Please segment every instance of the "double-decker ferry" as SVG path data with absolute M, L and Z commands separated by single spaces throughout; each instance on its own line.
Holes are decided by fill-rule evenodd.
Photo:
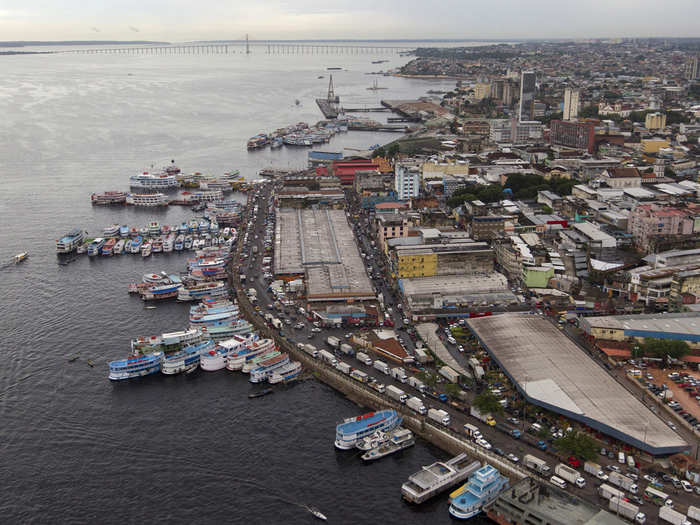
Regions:
M 300 362 L 296 361 L 292 361 L 283 367 L 274 371 L 268 378 L 269 383 L 272 384 L 283 382 L 291 381 L 297 378 L 302 373 L 302 366 Z
M 175 298 L 182 287 L 182 283 L 177 282 L 175 283 L 171 283 L 158 285 L 154 285 L 142 291 L 141 298 L 146 301 L 151 300 L 160 300 L 172 298 Z
M 228 286 L 223 282 L 218 281 L 214 282 L 209 282 L 193 285 L 195 286 L 180 289 L 178 295 L 177 301 L 189 301 L 198 300 L 207 297 L 220 297 L 228 294 Z
M 280 354 L 272 358 L 261 361 L 256 368 L 252 369 L 250 373 L 250 382 L 255 383 L 266 381 L 273 372 L 277 371 L 289 364 L 289 356 L 285 353 L 280 353 Z
M 168 200 L 165 194 L 161 193 L 143 194 L 129 193 L 126 198 L 126 204 L 136 206 L 151 207 L 164 206 L 168 205 Z
M 57 241 L 56 247 L 57 253 L 70 253 L 78 248 L 84 239 L 84 235 L 82 230 L 78 228 L 75 228 L 65 235 L 59 239 Z
M 154 175 L 147 172 L 130 177 L 130 186 L 133 188 L 156 190 L 174 189 L 178 188 L 180 184 L 176 179 L 176 175 L 170 175 L 166 173 Z
M 335 444 L 336 448 L 343 450 L 347 450 L 355 448 L 357 441 L 380 430 L 383 431 L 388 431 L 393 429 L 401 423 L 402 419 L 395 410 L 383 410 L 378 412 L 372 412 L 359 416 L 346 419 L 336 426 L 336 435 Z
M 100 254 L 101 250 L 105 243 L 105 238 L 96 238 L 88 245 L 87 252 L 88 256 L 96 256 Z
M 245 335 L 250 334 L 253 330 L 253 325 L 244 319 L 239 319 L 239 320 L 228 325 L 209 327 L 202 327 L 202 331 L 203 337 L 218 341 L 227 339 L 237 335 Z
M 275 345 L 273 339 L 262 339 L 235 351 L 229 352 L 227 360 L 226 368 L 231 371 L 240 370 L 249 362 L 258 357 L 275 351 Z M 227 344 L 227 341 L 223 341 L 218 344 L 223 345 Z
M 202 353 L 205 353 L 214 348 L 215 343 L 210 340 L 193 345 L 189 345 L 174 353 L 165 356 L 163 361 L 161 370 L 163 374 L 172 375 L 193 370 L 199 366 Z
M 478 514 L 482 511 L 483 507 L 495 500 L 502 491 L 508 488 L 509 484 L 508 478 L 504 476 L 492 466 L 487 464 L 480 468 L 470 476 L 467 482 L 461 487 L 450 494 L 450 502 L 449 513 L 454 517 L 460 519 L 468 519 Z
M 109 379 L 115 381 L 141 377 L 159 372 L 161 370 L 161 366 L 163 355 L 161 351 L 156 353 L 144 356 L 135 356 L 122 360 L 109 362 Z
M 91 203 L 94 205 L 101 205 L 124 204 L 126 201 L 126 193 L 118 191 L 106 191 L 108 192 L 96 193 L 91 194 Z
M 163 352 L 167 353 L 179 350 L 184 346 L 186 346 L 199 343 L 202 339 L 202 335 L 200 331 L 196 329 L 192 329 L 185 331 L 181 331 L 166 333 L 156 336 L 139 337 L 131 341 L 132 354 L 149 354 L 157 352 Z

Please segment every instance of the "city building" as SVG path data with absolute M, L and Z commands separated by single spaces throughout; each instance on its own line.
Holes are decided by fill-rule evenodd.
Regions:
M 658 416 L 647 408 L 638 397 L 614 379 L 578 345 L 548 320 L 540 316 L 521 313 L 505 313 L 499 315 L 467 319 L 467 326 L 528 402 L 567 417 L 654 456 L 666 456 L 687 450 L 689 446 Z
M 421 176 L 419 168 L 415 166 L 406 166 L 400 164 L 396 166 L 395 185 L 394 187 L 398 200 L 403 201 L 419 196 Z
M 698 55 L 689 58 L 686 64 L 685 73 L 685 78 L 688 80 L 694 80 L 698 78 L 698 72 L 699 74 L 698 65 Z
M 555 269 L 551 266 L 523 266 L 522 273 L 522 282 L 529 288 L 549 288 L 549 281 L 555 274 Z
M 473 89 L 474 93 L 473 98 L 474 101 L 480 101 L 487 98 L 491 98 L 491 84 L 487 83 L 476 83 Z
M 456 242 L 444 244 L 427 244 L 403 246 L 397 246 L 392 250 L 391 257 L 392 272 L 398 278 L 421 277 L 430 277 L 438 275 L 467 275 L 475 273 L 487 273 L 493 270 L 494 253 L 488 243 L 482 242 Z
M 489 137 L 491 142 L 498 143 L 520 144 L 537 142 L 541 142 L 544 134 L 544 125 L 538 121 L 519 121 L 515 119 L 510 120 L 506 119 L 495 119 L 491 121 Z
M 564 94 L 563 116 L 563 120 L 568 121 L 575 120 L 578 115 L 579 106 L 580 90 L 571 88 L 566 88 Z
M 692 270 L 674 273 L 671 283 L 669 297 L 669 306 L 673 308 L 680 308 L 684 305 L 700 303 L 700 269 Z
M 499 236 L 509 225 L 512 229 L 512 222 L 510 216 L 492 215 L 487 215 L 485 216 L 473 216 L 471 223 L 471 237 L 477 241 L 494 239 Z
M 641 142 L 642 148 L 642 152 L 646 154 L 658 154 L 660 149 L 669 148 L 670 144 L 668 140 L 664 139 L 656 138 L 652 138 L 650 139 L 642 139 Z
M 534 120 L 534 103 L 536 84 L 536 76 L 534 71 L 524 71 L 521 73 L 520 98 L 518 112 L 518 120 L 523 122 Z
M 700 211 L 694 207 L 685 207 L 663 206 L 655 204 L 639 204 L 632 209 L 628 219 L 628 232 L 632 234 L 637 245 L 645 248 L 652 237 L 675 235 L 689 235 L 697 232 L 700 228 L 695 216 L 700 216 Z
M 550 125 L 550 143 L 554 145 L 566 146 L 566 147 L 585 150 L 589 153 L 593 153 L 595 148 L 595 126 L 591 123 L 585 122 L 570 122 L 562 120 L 553 120 Z
M 639 172 L 636 168 L 615 168 L 613 169 L 604 171 L 601 176 L 602 181 L 606 183 L 609 187 L 617 189 L 624 188 L 639 188 L 641 185 L 641 176 Z
M 659 130 L 665 128 L 666 124 L 666 113 L 654 112 L 656 113 L 648 113 L 645 118 L 645 127 L 649 130 Z
M 386 240 L 399 237 L 407 237 L 410 229 L 414 223 L 406 216 L 402 214 L 387 214 L 381 213 L 376 216 L 377 239 L 382 250 L 386 249 Z

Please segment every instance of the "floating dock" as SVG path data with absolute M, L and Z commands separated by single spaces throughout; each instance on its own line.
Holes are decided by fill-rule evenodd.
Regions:
M 419 504 L 463 481 L 482 466 L 479 461 L 472 461 L 466 454 L 462 453 L 446 462 L 437 462 L 423 468 L 419 471 L 410 476 L 407 482 L 402 485 L 401 490 L 402 495 L 407 501 Z
M 326 99 L 322 98 L 317 98 L 316 102 L 319 108 L 323 114 L 325 118 L 329 119 L 333 119 L 337 118 L 339 113 L 337 107 L 330 101 Z

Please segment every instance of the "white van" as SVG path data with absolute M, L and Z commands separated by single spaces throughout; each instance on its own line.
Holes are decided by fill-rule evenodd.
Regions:
M 554 485 L 562 489 L 566 489 L 566 482 L 562 479 L 557 476 L 553 476 L 550 478 L 550 482 Z
M 542 426 L 541 425 L 537 423 L 533 423 L 530 428 L 531 428 L 533 432 L 538 433 L 542 430 Z
M 619 452 L 618 455 L 618 463 L 623 464 L 623 466 L 626 462 L 626 458 L 624 452 Z

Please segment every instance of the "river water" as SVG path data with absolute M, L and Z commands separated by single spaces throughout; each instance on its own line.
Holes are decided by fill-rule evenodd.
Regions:
M 30 258 L 20 265 L 1 268 L 3 366 L 0 370 L 0 514 L 4 523 L 34 522 L 39 523 L 311 523 L 315 520 L 299 504 L 317 505 L 333 523 L 449 523 L 446 496 L 415 508 L 400 499 L 400 485 L 413 471 L 447 455 L 423 441 L 401 455 L 364 466 L 356 453 L 337 453 L 333 447 L 334 427 L 339 419 L 361 413 L 363 409 L 313 379 L 250 401 L 247 378 L 223 372 L 179 377 L 156 376 L 117 385 L 107 380 L 107 362 L 127 355 L 131 338 L 185 327 L 188 308 L 171 302 L 146 311 L 138 298 L 127 296 L 126 285 L 153 271 L 182 272 L 187 256 L 161 253 L 146 260 L 132 256 L 77 260 L 66 266 L 57 265 L 54 240 L 76 225 L 98 236 L 104 226 L 114 223 L 142 226 L 153 220 L 174 225 L 192 216 L 188 209 L 176 207 L 160 211 L 120 208 L 92 208 L 89 197 L 93 191 L 126 190 L 129 176 L 153 164 L 160 167 L 173 158 L 185 172 L 197 171 L 219 175 L 234 168 L 250 179 L 263 167 L 304 167 L 307 149 L 246 152 L 247 137 L 300 121 L 312 123 L 323 118 L 313 101 L 327 90 L 328 66 L 346 69 L 333 73 L 336 90 L 345 106 L 377 105 L 381 98 L 413 98 L 431 89 L 450 89 L 455 83 L 365 75 L 372 71 L 400 65 L 408 59 L 394 55 L 267 55 L 258 50 L 254 54 L 188 55 L 39 55 L 2 57 L 0 81 L 0 228 L 0 258 L 4 261 L 17 252 L 30 251 Z M 352 132 L 332 140 L 324 149 L 363 148 L 390 140 L 394 135 Z M 367 91 L 375 78 L 387 90 Z M 372 65 L 376 59 L 389 59 L 389 64 Z

